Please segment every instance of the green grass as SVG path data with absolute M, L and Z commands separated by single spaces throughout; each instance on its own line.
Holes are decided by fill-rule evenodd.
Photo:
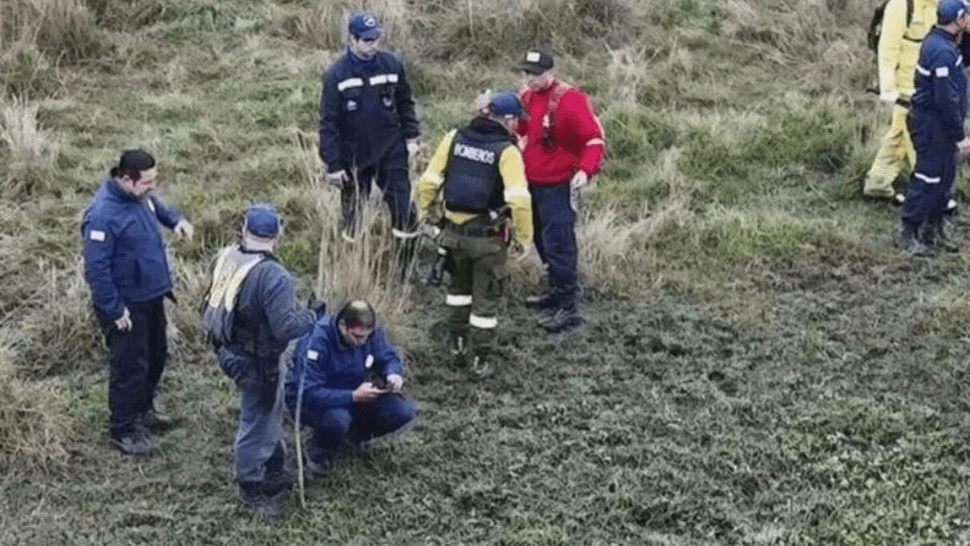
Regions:
M 928 261 L 907 259 L 890 244 L 898 210 L 859 199 L 859 187 L 889 116 L 866 95 L 875 66 L 863 38 L 871 6 L 848 3 L 587 0 L 459 3 L 380 0 L 373 4 L 408 70 L 424 130 L 413 174 L 420 172 L 441 136 L 472 115 L 472 103 L 482 91 L 522 85 L 516 63 L 525 46 L 551 46 L 559 73 L 588 90 L 606 129 L 610 158 L 588 195 L 580 232 L 587 326 L 567 339 L 547 338 L 520 302 L 542 278 L 536 261 L 513 264 L 499 330 L 501 376 L 484 381 L 449 360 L 438 336 L 445 310 L 443 290 L 390 283 L 386 214 L 377 214 L 360 249 L 345 248 L 336 236 L 336 193 L 324 184 L 315 148 L 321 69 L 339 54 L 340 18 L 357 5 L 347 2 L 176 2 L 104 0 L 14 1 L 0 7 L 0 400 L 0 544 L 91 544 L 760 545 L 966 544 L 970 539 L 967 391 L 970 354 L 967 258 L 963 253 Z M 242 209 L 253 200 L 273 200 L 287 220 L 279 255 L 295 273 L 302 298 L 314 290 L 333 302 L 360 291 L 373 300 L 408 360 L 408 389 L 422 407 L 414 433 L 379 444 L 369 462 L 350 462 L 307 490 L 307 509 L 291 494 L 280 522 L 256 520 L 236 506 L 230 449 L 238 412 L 235 389 L 217 368 L 196 319 L 210 257 L 237 236 Z M 163 195 L 186 211 L 197 230 L 193 242 L 170 240 L 180 304 L 168 306 L 172 360 L 162 387 L 163 402 L 184 420 L 146 459 L 122 458 L 108 444 L 103 349 L 77 262 L 79 211 L 123 148 L 142 146 L 157 154 Z M 970 226 L 961 219 L 956 232 L 964 239 Z

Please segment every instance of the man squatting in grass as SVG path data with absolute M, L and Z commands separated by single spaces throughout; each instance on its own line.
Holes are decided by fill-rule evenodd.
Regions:
M 402 362 L 397 352 L 377 325 L 375 311 L 367 301 L 356 300 L 346 303 L 335 315 L 318 318 L 311 331 L 298 342 L 293 353 L 293 364 L 288 372 L 285 389 L 286 403 L 290 412 L 312 431 L 306 452 L 307 468 L 312 476 L 320 476 L 329 471 L 341 456 L 350 455 L 361 456 L 366 454 L 367 442 L 383 435 L 406 432 L 412 427 L 418 411 L 416 403 L 400 391 L 404 383 Z
M 348 46 L 345 52 L 328 67 L 325 73 L 319 115 L 319 156 L 326 165 L 330 181 L 341 188 L 342 227 L 341 234 L 345 240 L 353 241 L 359 228 L 361 207 L 369 197 L 373 179 L 381 190 L 390 210 L 393 235 L 399 240 L 406 255 L 410 254 L 413 243 L 416 214 L 412 203 L 407 154 L 416 148 L 419 126 L 411 91 L 402 63 L 394 54 L 380 50 L 383 31 L 377 19 L 371 12 L 353 12 L 348 18 Z
M 292 487 L 293 480 L 285 468 L 285 454 L 282 442 L 283 403 L 280 358 L 289 342 L 308 331 L 315 317 L 314 311 L 324 309 L 323 303 L 311 302 L 312 310 L 308 310 L 296 300 L 292 275 L 271 254 L 280 236 L 281 219 L 275 208 L 266 203 L 256 203 L 245 211 L 240 243 L 224 248 L 215 260 L 202 314 L 202 325 L 214 344 L 221 369 L 233 380 L 239 391 L 240 416 L 234 443 L 235 472 L 241 504 L 263 516 L 274 517 L 281 515 L 280 496 Z
M 437 243 L 449 252 L 451 280 L 445 299 L 449 312 L 448 324 L 453 355 L 464 357 L 468 339 L 473 349 L 472 369 L 480 375 L 488 375 L 494 371 L 489 359 L 493 348 L 509 246 L 512 236 L 528 250 L 533 234 L 531 200 L 524 173 L 521 153 L 513 142 L 511 127 L 524 113 L 522 105 L 513 91 L 500 91 L 484 98 L 475 118 L 468 125 L 448 133 L 439 144 L 418 183 L 418 199 L 425 218 L 439 197 L 444 202 L 444 217 Z M 510 212 L 514 229 L 510 229 L 509 218 L 505 211 Z
M 526 52 L 521 66 L 528 76 L 527 84 L 518 92 L 529 120 L 518 124 L 519 146 L 522 150 L 526 176 L 532 196 L 536 250 L 545 267 L 548 278 L 548 288 L 544 294 L 527 299 L 527 303 L 539 311 L 539 322 L 550 333 L 568 332 L 582 324 L 579 312 L 581 293 L 578 276 L 578 250 L 575 227 L 579 210 L 579 193 L 601 168 L 606 152 L 603 128 L 595 114 L 588 97 L 581 89 L 567 84 L 553 75 L 553 58 L 544 51 L 531 50 Z
M 946 204 L 955 177 L 958 154 L 963 155 L 970 151 L 970 141 L 965 134 L 964 123 L 967 111 L 967 83 L 964 63 L 970 59 L 962 59 L 958 44 L 970 21 L 967 4 L 962 0 L 941 0 L 937 9 L 937 23 L 923 42 L 915 73 L 915 86 L 908 122 L 916 153 L 916 165 L 907 185 L 907 195 L 900 214 L 900 245 L 920 253 L 933 253 L 944 245 L 943 226 Z
M 187 238 L 192 238 L 193 228 L 180 212 L 164 203 L 154 195 L 156 170 L 153 156 L 142 150 L 129 150 L 122 153 L 118 166 L 111 167 L 110 174 L 85 206 L 81 223 L 84 276 L 91 290 L 94 310 L 107 346 L 109 426 L 112 443 L 122 452 L 129 455 L 142 455 L 150 450 L 149 433 L 167 431 L 174 423 L 159 416 L 154 405 L 155 394 L 167 360 L 166 324 L 164 297 L 173 298 L 173 285 L 160 224 Z

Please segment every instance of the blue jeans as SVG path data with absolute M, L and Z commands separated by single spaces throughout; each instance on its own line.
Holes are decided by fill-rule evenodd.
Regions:
M 403 428 L 414 420 L 417 414 L 417 404 L 411 399 L 400 393 L 384 393 L 371 403 L 353 403 L 351 408 L 331 408 L 317 414 L 309 415 L 304 412 L 304 420 L 313 430 L 313 443 L 308 449 L 310 457 L 314 459 L 335 457 L 344 446 L 357 446 L 363 442 L 391 433 Z
M 95 313 L 100 325 L 108 349 L 107 364 L 109 378 L 108 383 L 109 428 L 112 438 L 120 439 L 133 434 L 138 417 L 152 409 L 155 393 L 167 360 L 166 318 L 164 311 L 164 295 L 148 301 L 127 303 L 133 328 L 127 331 L 118 330 L 112 319 L 95 306 Z
M 578 273 L 578 248 L 575 230 L 576 214 L 571 205 L 570 184 L 566 182 L 548 185 L 530 184 L 532 201 L 536 248 L 548 274 L 550 292 L 559 307 L 575 304 L 579 294 Z

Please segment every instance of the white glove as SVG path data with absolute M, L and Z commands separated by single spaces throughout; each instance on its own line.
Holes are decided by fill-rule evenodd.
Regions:
M 342 187 L 345 181 L 349 180 L 349 177 L 345 170 L 341 169 L 341 170 L 333 172 L 327 174 L 330 184 L 334 185 L 338 187 Z
M 418 151 L 420 146 L 417 138 L 407 140 L 406 146 L 409 155 L 415 155 Z
M 114 321 L 117 328 L 122 331 L 130 331 L 132 328 L 132 322 L 130 317 L 130 313 L 127 307 L 124 310 L 123 315 Z
M 891 104 L 895 103 L 898 97 L 898 93 L 894 91 L 882 91 L 879 98 L 882 102 Z
M 175 233 L 189 240 L 193 239 L 194 231 L 194 227 L 187 220 L 183 218 L 176 225 L 173 229 Z
M 575 174 L 570 181 L 570 186 L 572 190 L 580 189 L 586 186 L 588 182 L 589 178 L 586 172 L 582 170 L 578 170 Z
M 398 374 L 391 374 L 385 377 L 386 386 L 389 390 L 393 392 L 398 392 L 402 388 L 404 380 L 402 376 Z

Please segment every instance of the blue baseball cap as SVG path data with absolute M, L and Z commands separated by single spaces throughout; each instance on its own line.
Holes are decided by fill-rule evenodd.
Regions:
M 513 91 L 507 90 L 503 90 L 494 93 L 490 96 L 488 105 L 490 113 L 498 116 L 513 115 L 519 117 L 525 117 L 525 112 L 523 106 L 517 95 Z
M 351 35 L 360 39 L 379 39 L 383 34 L 383 30 L 377 18 L 373 13 L 365 11 L 352 12 L 348 19 L 348 30 Z
M 244 226 L 245 231 L 255 236 L 265 238 L 272 238 L 277 236 L 279 232 L 281 224 L 281 219 L 279 214 L 275 208 L 271 204 L 264 202 L 259 202 L 251 205 L 245 213 Z
M 944 24 L 951 22 L 955 20 L 962 15 L 968 12 L 968 5 L 962 0 L 940 0 L 937 8 L 938 22 Z

